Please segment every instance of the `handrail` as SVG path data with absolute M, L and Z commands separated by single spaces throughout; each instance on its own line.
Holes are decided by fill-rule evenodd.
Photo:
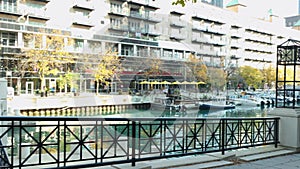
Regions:
M 149 118 L 147 117 L 137 118 L 75 117 L 0 117 L 0 121 L 6 121 L 0 124 L 1 133 L 0 139 L 4 145 L 8 155 L 7 159 L 10 159 L 9 168 L 15 168 L 35 166 L 41 166 L 51 168 L 79 168 L 108 165 L 126 163 L 130 163 L 135 166 L 136 162 L 156 159 L 182 156 L 200 154 L 211 152 L 220 152 L 223 154 L 228 150 L 273 144 L 277 147 L 278 143 L 279 117 L 241 118 L 195 118 L 187 117 Z M 3 153 L 0 158 L 4 158 Z

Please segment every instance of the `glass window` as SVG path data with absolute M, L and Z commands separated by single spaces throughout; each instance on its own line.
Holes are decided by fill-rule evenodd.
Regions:
M 122 48 L 121 55 L 130 56 L 134 55 L 133 54 L 133 46 L 129 45 L 122 45 Z
M 81 39 L 75 39 L 75 50 L 79 50 L 83 49 L 84 43 L 85 42 Z
M 5 46 L 16 46 L 17 42 L 16 44 L 17 40 L 17 36 L 16 33 L 14 33 L 2 32 L 1 35 L 2 44 Z
M 137 56 L 146 57 L 148 57 L 148 47 L 138 46 L 137 47 Z

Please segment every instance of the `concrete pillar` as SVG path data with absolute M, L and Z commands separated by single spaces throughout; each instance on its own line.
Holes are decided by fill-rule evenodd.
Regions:
M 44 35 L 42 37 L 42 48 L 46 48 L 47 46 L 47 37 L 48 36 Z
M 0 115 L 2 116 L 6 116 L 7 114 L 7 80 L 3 78 L 0 78 Z
M 133 56 L 137 56 L 137 45 L 133 45 Z
M 22 32 L 18 32 L 18 47 L 23 48 L 24 47 L 23 34 Z
M 122 48 L 122 44 L 120 42 L 118 45 L 118 55 L 121 56 L 122 52 L 121 54 Z
M 275 109 L 269 112 L 267 116 L 273 116 L 280 117 L 279 124 L 279 137 L 280 145 L 294 149 L 298 151 L 300 150 L 300 109 L 282 108 L 275 108 Z

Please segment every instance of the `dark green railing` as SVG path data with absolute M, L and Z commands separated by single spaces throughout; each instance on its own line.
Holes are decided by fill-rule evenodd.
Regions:
M 136 162 L 164 158 L 198 154 L 212 152 L 220 152 L 224 153 L 229 150 L 272 144 L 276 147 L 279 142 L 278 138 L 279 118 L 128 118 L 90 118 L 56 117 L 0 117 L 1 124 L 0 129 L 1 133 L 0 138 L 2 142 L 0 146 L 1 154 L 0 163 L 2 168 L 18 168 L 34 166 L 41 168 L 79 168 L 108 165 L 126 163 L 130 163 L 134 166 Z

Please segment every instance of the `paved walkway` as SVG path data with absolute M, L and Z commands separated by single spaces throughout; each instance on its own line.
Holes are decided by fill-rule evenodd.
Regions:
M 300 153 L 287 149 L 283 147 L 274 148 L 274 146 L 263 146 L 261 147 L 255 147 L 247 149 L 231 151 L 232 152 L 227 152 L 222 156 L 220 152 L 214 153 L 210 153 L 198 155 L 175 158 L 162 159 L 150 161 L 137 162 L 135 167 L 132 167 L 131 164 L 124 164 L 109 166 L 99 167 L 95 167 L 101 169 L 282 169 L 293 169 L 300 168 Z
M 300 168 L 300 153 L 294 153 L 296 154 L 284 155 L 283 155 L 276 157 L 261 160 L 257 160 L 252 162 L 239 162 L 235 165 L 226 166 L 220 167 L 217 168 L 220 169 L 293 169 Z

